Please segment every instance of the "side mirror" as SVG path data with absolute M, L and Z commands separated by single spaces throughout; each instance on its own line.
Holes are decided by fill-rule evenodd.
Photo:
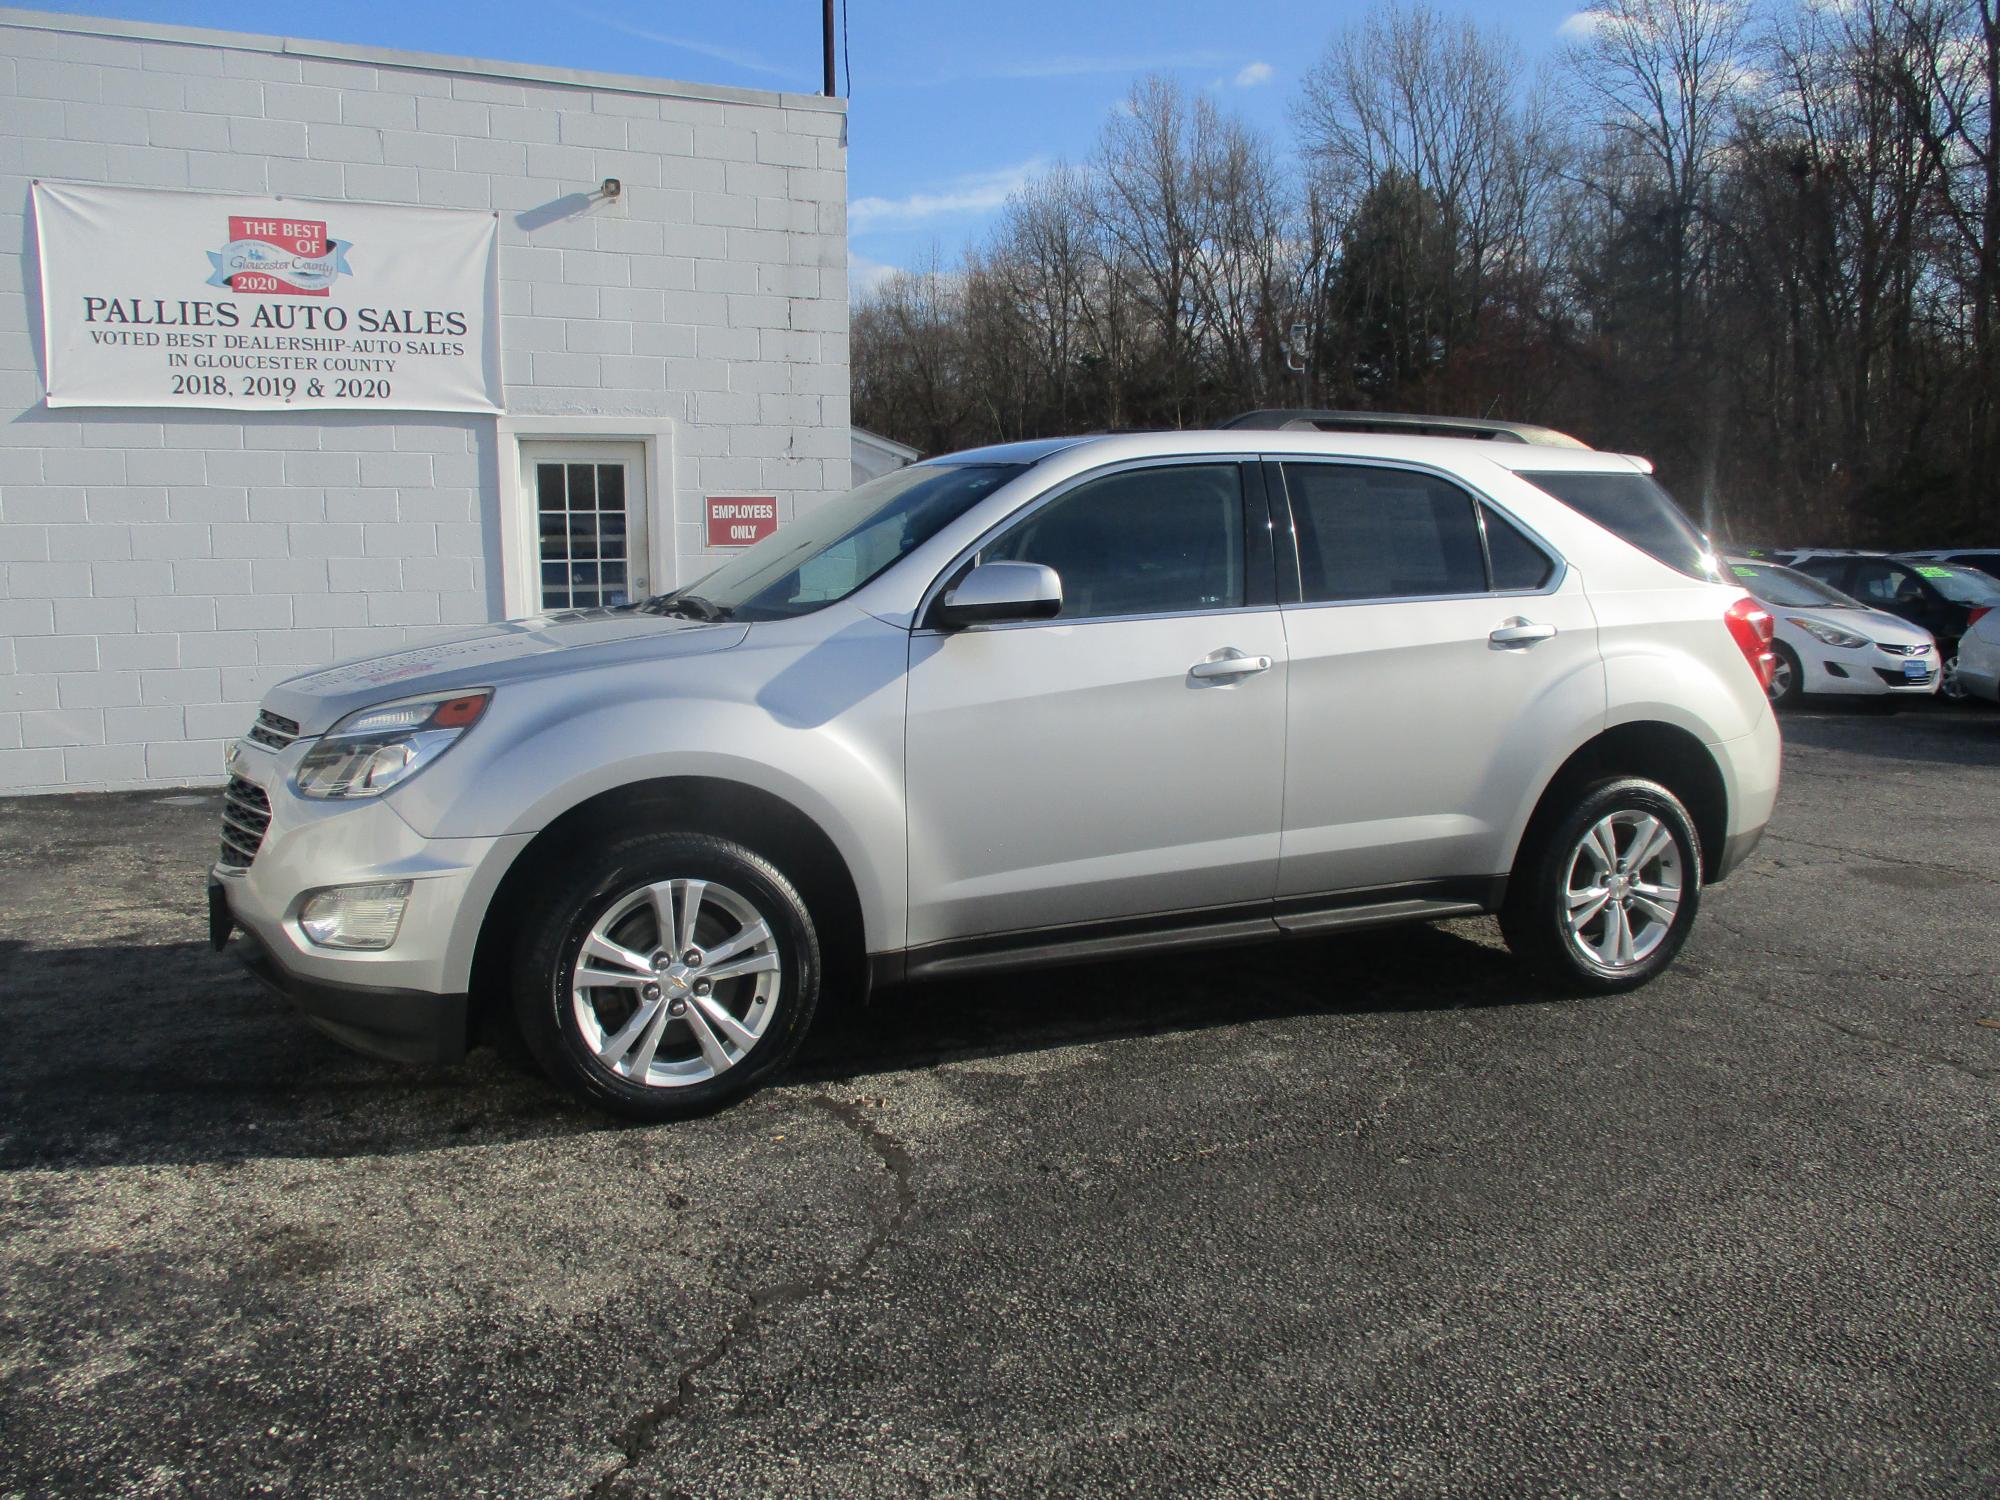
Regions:
M 1045 565 L 1019 562 L 993 562 L 974 567 L 932 607 L 930 623 L 938 629 L 953 630 L 983 624 L 1051 619 L 1059 614 L 1062 604 L 1062 584 L 1056 572 Z

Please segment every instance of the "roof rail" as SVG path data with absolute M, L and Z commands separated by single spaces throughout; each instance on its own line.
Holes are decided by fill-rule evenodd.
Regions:
M 1588 445 L 1567 434 L 1537 425 L 1472 418 L 1364 411 L 1289 409 L 1262 409 L 1239 415 L 1219 424 L 1224 429 L 1382 433 L 1475 439 L 1587 450 Z

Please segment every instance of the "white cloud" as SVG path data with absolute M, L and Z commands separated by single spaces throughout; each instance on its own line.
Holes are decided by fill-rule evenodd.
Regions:
M 1269 82 L 1273 76 L 1274 70 L 1270 64 L 1262 61 L 1255 61 L 1248 64 L 1238 71 L 1234 79 L 1235 86 L 1242 88 L 1255 87 Z
M 1571 13 L 1558 26 L 1557 35 L 1563 39 L 1581 42 L 1596 34 L 1606 20 L 1604 13 L 1593 10 L 1584 10 Z
M 774 65 L 755 53 L 720 46 L 681 36 L 661 32 L 635 25 L 618 18 L 585 9 L 577 9 L 574 13 L 618 32 L 638 39 L 712 59 L 746 71 L 780 78 L 797 79 L 803 76 L 794 70 Z
M 878 261 L 850 250 L 848 272 L 850 302 L 862 301 L 875 293 L 892 277 L 900 273 L 902 268 Z
M 938 218 L 986 213 L 1000 207 L 1046 165 L 1040 157 L 987 172 L 957 177 L 936 190 L 915 192 L 896 199 L 873 196 L 853 200 L 849 206 L 849 228 L 853 232 L 907 227 Z

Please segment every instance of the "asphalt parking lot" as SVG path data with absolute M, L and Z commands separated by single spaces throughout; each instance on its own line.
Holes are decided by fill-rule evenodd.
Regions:
M 1647 991 L 1607 1001 L 1554 1001 L 1525 986 L 1487 921 L 900 991 L 828 1017 L 789 1083 L 705 1123 L 650 1129 L 608 1126 L 492 1051 L 451 1070 L 410 1071 L 352 1056 L 303 1026 L 200 940 L 217 803 L 149 795 L 0 802 L 0 1494 L 816 1495 L 1637 1493 L 1996 1494 L 2000 1469 L 2000 713 L 1941 709 L 1889 718 L 1809 714 L 1790 719 L 1780 815 L 1751 867 L 1711 892 L 1680 966 Z

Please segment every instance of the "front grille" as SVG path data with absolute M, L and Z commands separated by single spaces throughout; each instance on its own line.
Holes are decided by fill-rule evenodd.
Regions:
M 234 868 L 247 868 L 259 850 L 270 821 L 270 806 L 266 793 L 257 785 L 240 777 L 232 777 L 224 793 L 220 861 L 222 865 Z
M 1927 643 L 1911 645 L 1880 643 L 1880 649 L 1890 655 L 1917 656 L 1926 655 L 1932 650 L 1931 645 Z
M 1922 675 L 1913 677 L 1905 675 L 1902 671 L 1879 668 L 1874 669 L 1879 677 L 1886 683 L 1892 686 L 1921 686 L 1930 682 L 1934 674 L 1927 669 Z
M 285 750 L 298 736 L 301 727 L 298 722 L 263 709 L 247 734 L 251 740 L 273 750 Z

